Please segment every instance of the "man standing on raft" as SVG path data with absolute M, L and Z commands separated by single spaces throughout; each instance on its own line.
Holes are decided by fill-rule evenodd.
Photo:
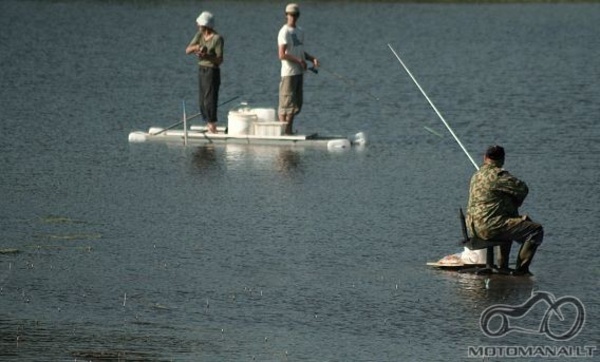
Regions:
M 315 67 L 319 66 L 318 59 L 304 51 L 304 31 L 296 25 L 300 12 L 297 4 L 291 3 L 286 6 L 285 10 L 286 18 L 286 22 L 280 30 L 278 34 L 278 54 L 281 61 L 281 78 L 279 90 L 279 109 L 278 107 L 279 120 L 286 123 L 285 134 L 289 135 L 293 134 L 293 121 L 296 114 L 300 113 L 303 102 L 303 74 L 307 69 L 307 65 L 306 60 L 311 61 Z
M 224 38 L 215 31 L 215 22 L 213 14 L 204 10 L 197 18 L 198 31 L 189 44 L 186 49 L 186 54 L 195 54 L 198 58 L 199 73 L 198 77 L 199 83 L 199 103 L 202 116 L 207 123 L 207 131 L 210 133 L 217 133 L 217 129 L 216 125 L 218 121 L 217 112 L 219 91 L 221 80 L 220 66 L 223 61 Z

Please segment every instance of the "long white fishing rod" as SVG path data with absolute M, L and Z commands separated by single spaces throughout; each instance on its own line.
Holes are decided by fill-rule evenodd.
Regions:
M 388 46 L 403 67 L 411 78 L 415 84 L 427 100 L 435 112 L 451 134 L 472 163 L 477 170 L 479 170 L 479 167 L 472 158 L 452 129 L 437 109 L 436 107 L 424 91 L 410 71 L 389 43 Z

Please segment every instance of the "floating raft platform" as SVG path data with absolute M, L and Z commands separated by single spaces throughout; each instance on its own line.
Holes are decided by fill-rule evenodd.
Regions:
M 273 145 L 295 145 L 325 147 L 329 149 L 340 149 L 349 148 L 355 145 L 364 145 L 366 141 L 363 133 L 357 133 L 353 139 L 342 136 L 322 136 L 317 133 L 305 135 L 300 134 L 296 135 L 269 135 L 237 134 L 233 135 L 226 133 L 226 129 L 221 127 L 217 128 L 218 133 L 209 133 L 204 126 L 192 126 L 187 132 L 181 129 L 171 130 L 167 130 L 156 127 L 149 128 L 148 132 L 136 131 L 130 133 L 128 139 L 130 143 L 158 142 L 169 143 L 182 143 L 186 141 L 192 143 L 206 143 L 225 144 L 229 143 L 240 144 Z

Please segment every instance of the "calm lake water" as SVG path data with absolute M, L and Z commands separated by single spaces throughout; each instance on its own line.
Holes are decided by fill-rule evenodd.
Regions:
M 227 43 L 220 99 L 235 97 L 257 106 L 276 106 L 279 73 L 275 36 L 282 23 L 284 2 L 1 1 L 0 6 L 0 194 L 0 360 L 125 360 L 258 361 L 433 361 L 468 360 L 469 346 L 600 346 L 599 180 L 600 128 L 600 4 L 495 5 L 452 5 L 373 3 L 300 3 L 308 50 L 319 58 L 324 66 L 318 75 L 306 75 L 305 108 L 296 121 L 298 131 L 348 135 L 365 130 L 371 142 L 366 148 L 337 152 L 311 148 L 220 146 L 210 147 L 127 143 L 128 132 L 178 122 L 184 99 L 190 109 L 197 110 L 196 65 L 183 51 L 195 32 L 195 19 L 201 10 L 211 10 Z M 460 250 L 457 209 L 466 205 L 469 178 L 475 169 L 388 48 L 392 45 L 477 162 L 488 145 L 499 142 L 507 149 L 506 168 L 529 184 L 530 194 L 521 211 L 546 226 L 546 238 L 532 266 L 533 278 L 495 277 L 487 278 L 432 270 L 424 264 Z M 501 338 L 489 338 L 479 326 L 483 310 L 500 303 L 515 306 L 525 303 L 535 290 L 578 298 L 585 307 L 585 322 L 579 334 L 569 341 L 556 341 L 543 334 L 511 333 Z M 543 305 L 512 324 L 536 330 L 548 306 Z M 220 109 L 221 124 L 225 122 L 230 104 Z M 566 329 L 575 313 L 565 308 Z M 555 315 L 552 326 L 565 330 Z

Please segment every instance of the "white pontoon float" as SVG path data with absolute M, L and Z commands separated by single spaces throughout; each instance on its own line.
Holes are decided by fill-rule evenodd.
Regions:
M 188 129 L 186 119 L 184 114 L 183 129 L 175 129 L 155 127 L 151 127 L 148 132 L 138 131 L 131 132 L 128 138 L 130 143 L 155 142 L 178 143 L 229 143 L 267 145 L 287 145 L 320 146 L 330 149 L 340 149 L 349 148 L 355 145 L 366 145 L 366 135 L 362 132 L 357 133 L 354 137 L 334 136 L 323 136 L 316 133 L 304 135 L 300 134 L 290 135 L 283 135 L 285 124 L 276 120 L 274 108 L 250 108 L 243 102 L 240 107 L 233 108 L 228 114 L 227 128 L 217 127 L 217 133 L 208 133 L 205 126 L 191 125 Z

